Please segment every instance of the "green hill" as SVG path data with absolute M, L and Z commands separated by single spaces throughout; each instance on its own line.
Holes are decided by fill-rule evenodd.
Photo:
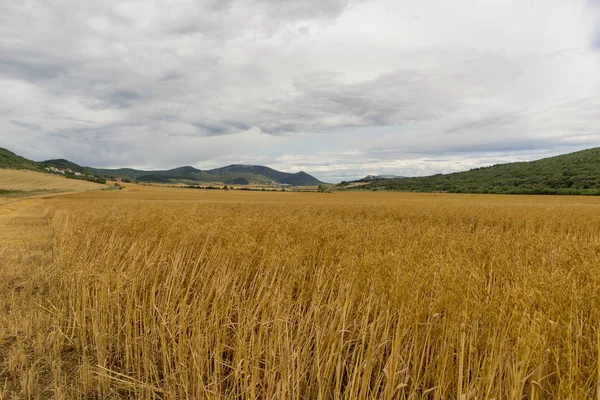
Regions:
M 128 168 L 112 169 L 104 169 L 98 168 L 86 167 L 86 169 L 94 173 L 108 178 L 113 179 L 117 177 L 124 178 L 122 177 L 128 178 L 136 181 L 139 177 L 149 174 L 149 172 L 145 171 Z
M 162 171 L 152 171 L 138 177 L 137 180 L 142 182 L 163 183 L 185 183 L 212 182 L 216 182 L 216 178 L 204 172 L 191 167 L 181 167 L 170 170 Z
M 37 163 L 17 155 L 9 150 L 0 147 L 0 169 L 23 169 L 34 170 L 38 171 L 44 169 Z
M 205 171 L 212 175 L 221 176 L 227 175 L 231 177 L 230 179 L 241 178 L 245 178 L 242 176 L 235 176 L 242 174 L 251 174 L 264 177 L 271 181 L 294 186 L 311 186 L 318 185 L 323 183 L 312 176 L 302 171 L 297 173 L 287 173 L 278 171 L 265 166 L 249 165 L 243 165 L 235 164 L 226 167 Z
M 52 160 L 43 161 L 38 163 L 44 167 L 54 167 L 58 169 L 65 170 L 70 170 L 74 172 L 84 173 L 89 172 L 83 167 L 79 166 L 79 165 L 64 159 L 54 159 Z
M 474 169 L 469 171 L 447 174 L 440 174 L 431 176 L 377 181 L 355 188 L 363 190 L 385 190 L 429 192 L 476 193 L 521 194 L 581 194 L 600 195 L 600 147 L 543 159 L 537 161 L 509 163 Z

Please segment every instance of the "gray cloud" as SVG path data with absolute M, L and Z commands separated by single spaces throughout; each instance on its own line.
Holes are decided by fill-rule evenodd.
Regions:
M 109 104 L 113 104 L 120 107 L 132 107 L 135 102 L 143 99 L 142 95 L 134 90 L 124 89 L 119 89 L 110 93 L 107 100 Z
M 10 122 L 15 125 L 22 128 L 33 131 L 40 131 L 41 129 L 40 125 L 33 123 L 24 122 L 24 121 L 11 120 Z
M 58 59 L 50 53 L 46 54 L 26 50 L 16 49 L 0 48 L 0 71 L 7 75 L 20 79 L 32 82 L 37 82 L 55 79 L 65 74 L 70 67 L 67 61 Z
M 282 22 L 314 20 L 314 19 L 329 20 L 338 16 L 347 8 L 365 1 L 355 0 L 307 0 L 303 1 L 289 0 L 259 0 L 257 3 L 264 5 L 269 11 L 273 18 Z
M 360 176 L 367 171 L 409 174 L 395 167 L 422 173 L 444 171 L 488 161 L 509 159 L 513 153 L 531 157 L 563 149 L 599 145 L 600 54 L 593 46 L 599 22 L 597 8 L 585 0 L 481 3 L 465 2 L 451 5 L 441 1 L 259 0 L 197 1 L 137 0 L 100 2 L 61 0 L 51 3 L 35 0 L 27 3 L 3 2 L 0 9 L 0 145 L 35 158 L 66 157 L 87 165 L 167 167 L 190 163 L 205 168 L 231 162 L 263 162 L 287 170 L 309 169 L 325 177 Z M 420 167 L 399 162 L 404 160 L 419 160 Z

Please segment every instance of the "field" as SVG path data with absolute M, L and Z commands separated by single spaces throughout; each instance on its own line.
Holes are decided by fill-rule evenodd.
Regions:
M 127 185 L 126 190 L 76 193 L 49 198 L 28 199 L 0 207 L 0 311 L 0 398 L 109 399 L 500 399 L 596 398 L 600 393 L 600 198 L 591 197 L 560 197 L 375 193 L 294 193 L 180 189 Z
M 15 191 L 72 191 L 93 190 L 105 186 L 83 180 L 67 179 L 65 177 L 38 172 L 25 170 L 18 170 L 0 169 L 0 190 Z

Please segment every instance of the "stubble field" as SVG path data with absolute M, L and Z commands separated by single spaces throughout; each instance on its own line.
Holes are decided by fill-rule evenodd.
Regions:
M 596 398 L 600 381 L 600 198 L 396 194 L 392 193 L 277 193 L 168 189 L 129 185 L 125 191 L 77 193 L 49 199 L 32 199 L 0 209 L 0 333 L 0 398 L 276 399 L 439 399 Z
M 0 169 L 0 190 L 15 191 L 71 191 L 98 190 L 107 186 L 83 180 L 67 179 L 63 176 L 53 175 L 46 173 L 24 170 L 16 170 Z

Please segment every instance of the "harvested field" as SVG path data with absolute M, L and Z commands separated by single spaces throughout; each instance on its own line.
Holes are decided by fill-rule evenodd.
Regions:
M 0 190 L 15 191 L 38 191 L 42 190 L 53 191 L 69 191 L 96 190 L 106 186 L 84 180 L 66 179 L 65 177 L 38 172 L 25 170 L 16 170 L 0 169 Z

